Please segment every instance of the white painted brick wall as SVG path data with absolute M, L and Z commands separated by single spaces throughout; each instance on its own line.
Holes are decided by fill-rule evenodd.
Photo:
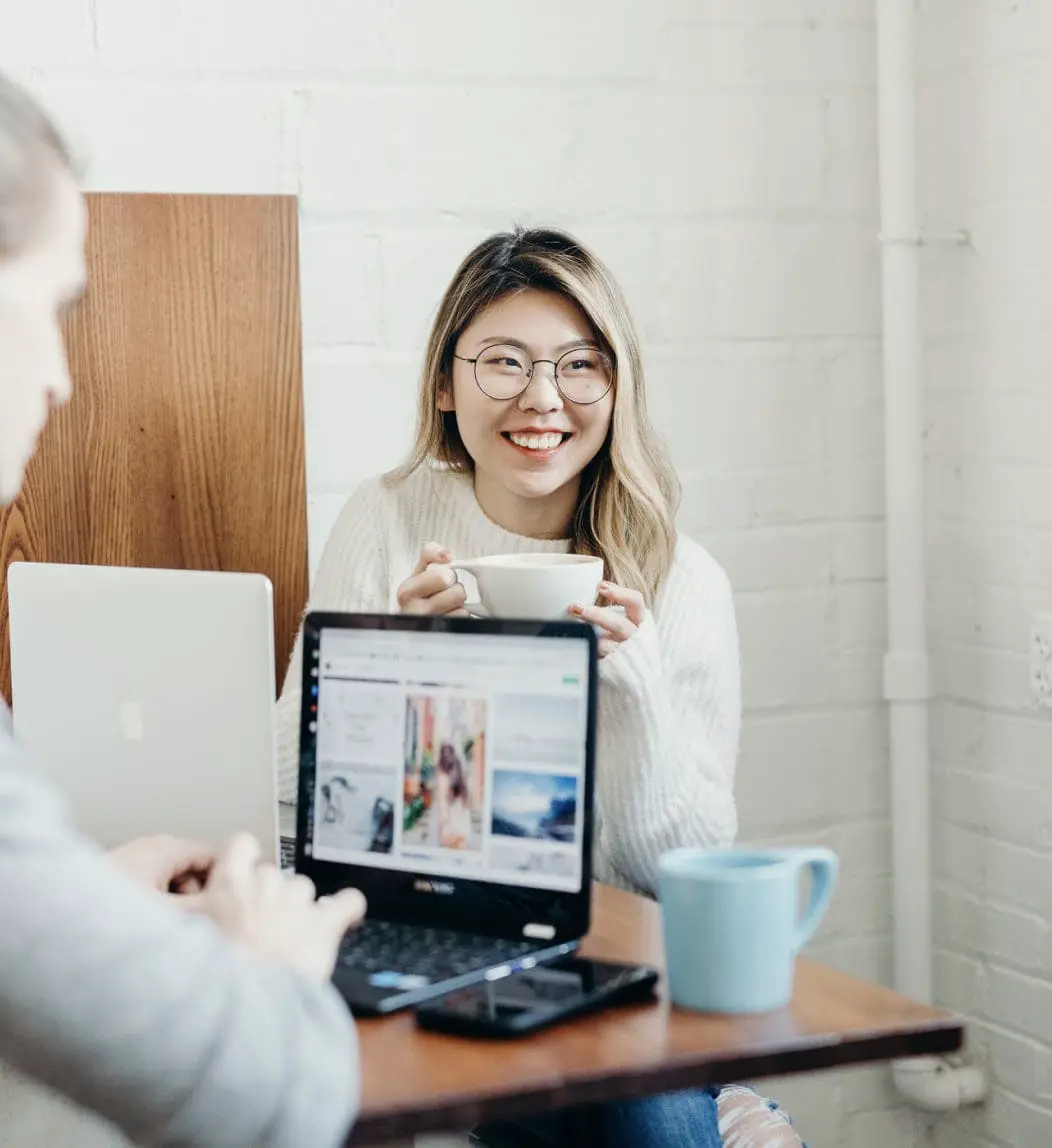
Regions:
M 1042 126 L 1052 93 L 1052 6 L 1043 0 L 978 3 L 920 0 L 921 33 L 919 98 L 922 207 L 926 226 L 940 233 L 966 227 L 974 237 L 972 249 L 931 247 L 923 253 L 923 311 L 929 408 L 930 602 L 938 701 L 933 720 L 936 901 L 936 989 L 941 1000 L 971 1016 L 971 1047 L 988 1065 L 994 1088 L 989 1106 L 941 1125 L 935 1144 L 956 1148 L 1042 1148 L 1052 1142 L 1052 789 L 1048 786 L 1052 722 L 1031 705 L 1026 644 L 1032 614 L 1052 604 L 1052 405 L 1048 392 L 1050 235 L 1046 220 L 1052 177 Z
M 745 839 L 828 842 L 843 856 L 844 885 L 813 952 L 861 975 L 887 979 L 890 959 L 886 736 L 878 700 L 884 613 L 873 26 L 870 0 L 538 0 L 514 5 L 482 0 L 35 0 L 0 11 L 0 66 L 34 82 L 66 124 L 87 159 L 90 187 L 121 190 L 296 192 L 301 196 L 306 420 L 312 559 L 355 482 L 397 461 L 408 442 L 417 367 L 429 319 L 456 264 L 476 240 L 515 221 L 549 221 L 571 227 L 601 252 L 624 283 L 643 336 L 656 416 L 670 439 L 686 487 L 682 523 L 726 564 L 737 591 L 744 650 L 747 716 L 738 786 Z M 911 1142 L 922 1127 L 889 1097 L 879 1068 L 775 1084 L 814 1148 L 875 1148 Z

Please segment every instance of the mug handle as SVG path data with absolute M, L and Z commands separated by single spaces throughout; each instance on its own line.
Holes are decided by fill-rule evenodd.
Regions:
M 459 571 L 463 570 L 470 574 L 472 578 L 476 578 L 476 586 L 477 584 L 476 571 L 477 567 L 475 563 L 469 560 L 454 560 L 447 565 L 453 570 L 458 582 L 463 583 L 459 576 Z M 468 611 L 471 616 L 479 618 L 489 618 L 489 613 L 480 601 L 467 604 Z
M 797 954 L 810 939 L 827 911 L 838 876 L 839 862 L 837 855 L 831 850 L 821 847 L 811 847 L 792 851 L 786 856 L 794 870 L 794 886 L 800 870 L 807 866 L 811 872 L 811 884 L 808 903 L 796 925 L 792 941 L 792 951 Z

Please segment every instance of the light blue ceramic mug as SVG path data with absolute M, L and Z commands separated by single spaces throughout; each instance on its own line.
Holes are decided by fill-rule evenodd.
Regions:
M 831 850 L 815 848 L 701 850 L 683 848 L 664 855 L 660 861 L 659 891 L 663 912 L 668 984 L 672 1003 L 688 1009 L 722 1013 L 755 1013 L 780 1009 L 791 1000 L 795 957 L 813 934 L 828 908 L 838 872 L 838 859 Z M 799 874 L 805 867 L 811 871 L 809 898 L 801 915 L 799 908 Z

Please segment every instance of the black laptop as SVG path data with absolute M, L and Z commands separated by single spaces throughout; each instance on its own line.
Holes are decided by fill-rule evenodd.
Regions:
M 386 1014 L 484 979 L 495 979 L 572 952 L 589 928 L 597 681 L 595 632 L 584 623 L 312 613 L 305 620 L 296 869 L 312 878 L 321 894 L 354 884 L 368 897 L 368 918 L 344 940 L 333 979 L 355 1014 Z

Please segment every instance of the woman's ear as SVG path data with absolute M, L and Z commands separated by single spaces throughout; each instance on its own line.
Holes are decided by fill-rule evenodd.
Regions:
M 455 405 L 453 391 L 452 380 L 448 375 L 444 375 L 439 382 L 437 398 L 437 407 L 440 412 L 447 413 L 455 411 Z

